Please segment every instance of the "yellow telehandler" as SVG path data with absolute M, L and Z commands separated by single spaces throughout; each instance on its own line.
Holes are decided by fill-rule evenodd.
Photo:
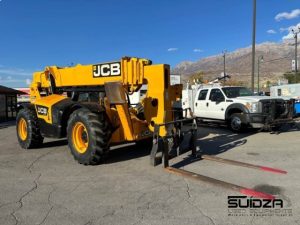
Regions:
M 123 57 L 120 61 L 88 65 L 78 65 L 74 67 L 68 67 L 60 68 L 56 66 L 46 67 L 44 71 L 34 73 L 30 89 L 30 98 L 31 104 L 24 105 L 17 117 L 17 135 L 20 144 L 24 149 L 38 147 L 42 144 L 44 137 L 60 138 L 67 137 L 69 146 L 72 154 L 79 163 L 87 165 L 92 164 L 98 164 L 108 151 L 110 145 L 128 142 L 142 142 L 152 137 L 155 129 L 154 152 L 158 151 L 158 137 L 164 137 L 177 133 L 174 112 L 172 104 L 181 97 L 182 85 L 170 85 L 170 66 L 165 64 L 153 65 L 150 60 L 137 58 Z M 147 94 L 140 103 L 134 106 L 130 104 L 129 96 L 140 89 L 143 85 L 147 85 Z

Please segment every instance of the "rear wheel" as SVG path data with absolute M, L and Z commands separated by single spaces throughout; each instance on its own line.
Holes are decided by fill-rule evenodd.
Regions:
M 243 119 L 243 115 L 240 113 L 235 113 L 231 115 L 229 121 L 229 125 L 231 130 L 235 132 L 242 132 L 244 130 L 245 126 L 246 125 L 242 122 L 244 121 Z
M 26 108 L 19 111 L 19 112 L 16 119 L 16 126 L 18 141 L 21 147 L 25 149 L 40 147 L 41 146 L 43 142 L 43 138 L 40 132 L 40 130 L 38 124 L 38 119 L 34 110 L 31 110 Z
M 102 112 L 98 114 L 93 113 L 85 109 L 79 109 L 72 113 L 69 119 L 68 124 L 67 130 L 68 136 L 68 142 L 71 152 L 75 159 L 81 164 L 88 165 L 92 165 L 99 164 L 103 159 L 105 155 L 109 149 L 109 143 L 111 136 L 111 131 L 106 114 Z

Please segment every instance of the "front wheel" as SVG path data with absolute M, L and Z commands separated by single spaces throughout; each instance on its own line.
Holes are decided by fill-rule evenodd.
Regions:
M 243 122 L 243 115 L 240 113 L 235 113 L 231 115 L 229 120 L 229 124 L 230 128 L 233 132 L 242 132 L 244 130 L 245 126 L 245 124 Z
M 72 113 L 69 119 L 68 124 L 67 131 L 68 135 L 68 142 L 71 152 L 75 159 L 81 164 L 88 165 L 92 165 L 99 164 L 109 149 L 109 143 L 111 136 L 111 130 L 109 124 L 108 119 L 104 111 L 99 114 L 93 113 L 85 109 L 79 109 Z

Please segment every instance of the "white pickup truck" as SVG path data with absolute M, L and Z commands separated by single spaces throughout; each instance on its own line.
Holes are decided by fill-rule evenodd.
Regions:
M 201 120 L 218 121 L 227 122 L 230 128 L 234 131 L 238 132 L 247 127 L 260 128 L 288 120 L 293 119 L 293 101 L 288 99 L 278 98 L 274 98 L 266 96 L 254 96 L 250 90 L 244 87 L 232 86 L 222 87 L 208 87 L 199 89 L 196 94 L 194 102 L 194 115 Z

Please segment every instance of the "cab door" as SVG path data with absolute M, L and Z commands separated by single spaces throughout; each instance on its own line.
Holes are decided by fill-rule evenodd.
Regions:
M 208 94 L 209 90 L 207 89 L 203 89 L 198 92 L 198 95 L 195 96 L 194 109 L 194 114 L 197 118 L 198 117 L 204 118 L 208 116 L 207 109 L 207 108 Z
M 211 89 L 207 103 L 207 105 L 206 105 L 209 112 L 209 118 L 214 119 L 221 120 L 225 120 L 225 115 L 226 107 L 228 103 L 226 103 L 224 94 L 222 92 L 219 88 L 213 88 L 215 89 Z

